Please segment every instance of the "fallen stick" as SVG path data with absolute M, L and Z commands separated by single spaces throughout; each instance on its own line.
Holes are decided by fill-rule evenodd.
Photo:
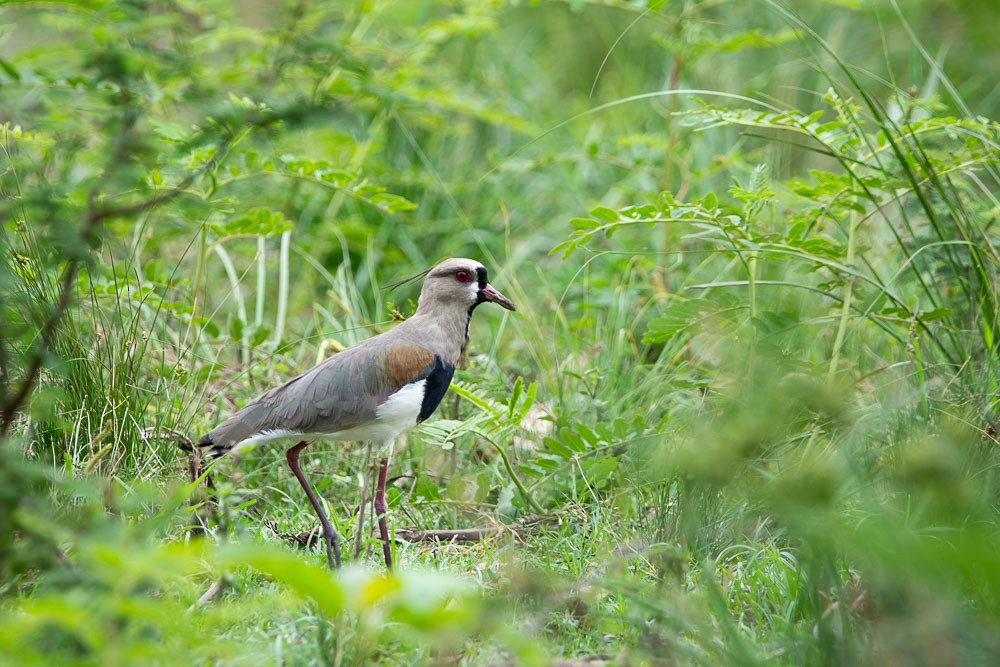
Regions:
M 433 541 L 456 542 L 476 542 L 484 539 L 508 531 L 516 532 L 524 529 L 524 526 L 499 526 L 483 528 L 450 529 L 436 530 L 397 530 L 395 534 L 397 538 L 401 539 L 407 542 Z
M 405 542 L 442 542 L 469 543 L 481 541 L 491 537 L 506 533 L 518 535 L 533 531 L 536 526 L 542 523 L 555 521 L 560 524 L 562 520 L 559 515 L 525 515 L 512 524 L 499 525 L 487 527 L 455 529 L 423 530 L 401 529 L 395 531 L 395 538 Z M 317 544 L 321 534 L 321 528 L 317 525 L 296 534 L 286 533 L 278 529 L 277 525 L 270 521 L 264 520 L 265 525 L 279 538 L 303 548 L 312 548 Z
M 204 607 L 210 602 L 222 591 L 226 584 L 226 578 L 224 574 L 222 577 L 214 581 L 206 591 L 196 602 L 187 609 L 187 613 L 191 613 L 197 609 Z
M 425 530 L 397 530 L 395 534 L 397 538 L 407 542 L 433 541 L 450 542 L 477 542 L 493 536 L 509 532 L 518 534 L 532 530 L 535 525 L 553 517 L 530 515 L 521 518 L 518 522 L 513 524 L 476 528 Z

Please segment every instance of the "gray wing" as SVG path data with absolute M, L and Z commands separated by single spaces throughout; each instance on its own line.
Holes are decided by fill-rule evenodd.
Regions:
M 435 353 L 414 343 L 382 343 L 377 337 L 336 354 L 307 372 L 257 397 L 201 439 L 197 445 L 212 448 L 212 455 L 220 455 L 247 439 L 264 432 L 281 430 L 296 433 L 332 433 L 371 422 L 376 418 L 376 409 L 393 393 L 407 384 L 426 377 L 435 367 Z

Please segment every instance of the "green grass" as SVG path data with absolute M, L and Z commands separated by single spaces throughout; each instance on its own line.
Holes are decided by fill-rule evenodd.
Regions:
M 0 211 L 0 664 L 639 664 L 772 665 L 991 664 L 1000 649 L 997 407 L 999 78 L 989 53 L 997 10 L 970 1 L 941 9 L 916 2 L 856 7 L 753 2 L 629 4 L 336 3 L 233 7 L 222 1 L 182 10 L 165 3 L 5 6 L 0 13 L 12 30 L 0 45 Z M 179 440 L 200 436 L 252 396 L 413 312 L 417 288 L 382 289 L 448 256 L 477 256 L 519 311 L 477 310 L 468 361 L 434 419 L 397 444 L 388 492 L 398 572 L 387 576 L 368 520 L 359 564 L 329 574 L 321 549 L 295 540 L 316 521 L 278 446 L 251 449 L 214 465 L 215 500 L 191 477 Z M 302 461 L 352 554 L 366 460 L 364 447 L 315 444 Z M 503 528 L 478 542 L 406 542 L 403 531 L 471 528 Z

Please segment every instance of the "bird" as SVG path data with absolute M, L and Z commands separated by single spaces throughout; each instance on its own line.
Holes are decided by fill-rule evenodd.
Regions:
M 299 465 L 299 453 L 314 441 L 364 441 L 379 451 L 379 465 L 374 504 L 387 571 L 393 571 L 392 555 L 386 521 L 385 486 L 394 440 L 403 432 L 426 420 L 440 404 L 469 342 L 469 328 L 473 312 L 481 303 L 493 303 L 513 312 L 516 306 L 489 283 L 487 267 L 469 258 L 449 258 L 398 285 L 423 277 L 424 281 L 415 313 L 388 331 L 362 341 L 331 356 L 309 370 L 256 397 L 196 442 L 211 461 L 241 446 L 284 440 L 297 442 L 286 451 L 286 462 L 307 496 L 321 524 L 328 566 L 339 570 L 342 561 L 337 533 Z

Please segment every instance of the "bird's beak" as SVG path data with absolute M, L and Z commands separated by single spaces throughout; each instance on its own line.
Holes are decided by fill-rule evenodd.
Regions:
M 480 290 L 480 298 L 485 301 L 493 302 L 510 311 L 516 311 L 515 305 L 507 298 L 500 293 L 491 285 L 487 283 L 485 287 Z

